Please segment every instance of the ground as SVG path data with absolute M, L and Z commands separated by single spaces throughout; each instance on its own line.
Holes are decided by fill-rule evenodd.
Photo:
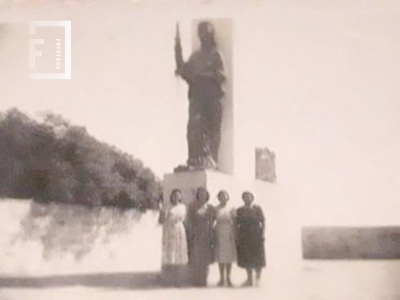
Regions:
M 308 261 L 296 266 L 282 266 L 282 269 L 267 269 L 263 277 L 261 285 L 257 288 L 242 288 L 238 286 L 243 277 L 243 271 L 236 268 L 234 274 L 236 287 L 232 288 L 219 288 L 215 286 L 216 280 L 216 266 L 212 267 L 208 288 L 186 288 L 182 289 L 153 287 L 148 285 L 152 280 L 152 274 L 126 273 L 94 274 L 39 278 L 30 281 L 21 278 L 9 283 L 10 287 L 0 290 L 0 299 L 4 300 L 67 299 L 83 299 L 87 300 L 94 299 L 157 299 L 203 299 L 275 299 L 328 300 L 396 300 L 400 299 L 400 285 L 396 284 L 400 273 L 400 261 Z M 4 282 L 4 277 L 0 282 Z

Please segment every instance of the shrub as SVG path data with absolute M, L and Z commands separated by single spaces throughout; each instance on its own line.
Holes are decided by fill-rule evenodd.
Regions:
M 91 206 L 114 206 L 139 209 L 156 208 L 156 204 L 161 194 L 161 186 L 151 170 L 143 166 L 141 161 L 105 143 L 99 141 L 89 135 L 84 127 L 74 126 L 58 115 L 51 113 L 46 114 L 43 122 L 37 122 L 16 109 L 12 109 L 4 113 L 0 113 L 0 197 L 27 198 L 32 198 L 37 201 L 48 202 L 54 201 L 59 202 L 81 204 Z

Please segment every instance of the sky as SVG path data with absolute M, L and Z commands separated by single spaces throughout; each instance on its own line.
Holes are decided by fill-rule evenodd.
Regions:
M 239 0 L 233 1 L 147 0 L 85 1 L 81 0 L 57 1 L 0 0 L 0 110 L 16 107 L 36 118 L 44 111 L 58 112 L 74 124 L 85 126 L 90 134 L 139 158 L 161 178 L 186 160 L 187 86 L 174 76 L 173 46 L 176 22 L 180 21 L 185 58 L 190 54 L 190 21 L 195 18 L 232 18 L 234 26 L 234 131 L 235 177 L 254 178 L 254 147 L 268 147 L 277 154 L 277 187 L 290 193 L 316 221 L 332 223 L 339 219 L 346 223 L 399 224 L 400 164 L 400 90 L 398 83 L 400 75 L 400 1 L 350 0 L 346 1 L 312 0 Z M 28 80 L 28 20 L 72 20 L 72 80 Z

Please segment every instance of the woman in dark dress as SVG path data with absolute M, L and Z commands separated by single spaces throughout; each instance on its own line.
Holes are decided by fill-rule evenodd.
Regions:
M 266 265 L 265 259 L 264 240 L 264 230 L 265 224 L 263 212 L 260 206 L 253 205 L 254 197 L 252 193 L 246 191 L 242 194 L 242 198 L 245 204 L 237 210 L 237 218 L 236 222 L 237 226 L 238 242 L 238 266 L 246 269 L 248 278 L 244 285 L 245 286 L 253 286 L 253 269 L 256 273 L 256 285 L 259 282 L 262 268 Z
M 191 278 L 191 284 L 194 286 L 206 286 L 209 266 L 214 261 L 214 234 L 213 225 L 215 218 L 215 213 L 213 207 L 208 204 L 209 196 L 208 191 L 203 188 L 198 188 L 196 195 L 196 199 L 189 207 L 187 225 L 187 232 L 189 256 L 189 263 Z

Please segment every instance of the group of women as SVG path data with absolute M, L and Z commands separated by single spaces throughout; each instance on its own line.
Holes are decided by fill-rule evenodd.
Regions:
M 193 286 L 206 286 L 209 267 L 213 262 L 219 263 L 220 279 L 217 286 L 225 286 L 232 287 L 231 274 L 232 263 L 236 263 L 240 267 L 247 270 L 247 279 L 242 286 L 249 286 L 258 285 L 261 275 L 261 269 L 266 266 L 264 244 L 264 216 L 261 207 L 253 204 L 254 200 L 253 194 L 247 191 L 242 194 L 244 205 L 237 209 L 230 208 L 228 204 L 229 194 L 225 191 L 220 191 L 217 196 L 220 205 L 213 206 L 208 203 L 210 196 L 208 191 L 203 188 L 198 188 L 196 194 L 196 199 L 187 207 L 182 202 L 181 191 L 177 189 L 173 190 L 170 197 L 170 204 L 167 209 L 161 209 L 159 221 L 163 224 L 162 251 L 162 261 L 163 269 L 168 272 L 169 276 L 174 279 L 174 285 L 181 285 L 185 282 L 184 278 L 189 278 L 189 284 Z

